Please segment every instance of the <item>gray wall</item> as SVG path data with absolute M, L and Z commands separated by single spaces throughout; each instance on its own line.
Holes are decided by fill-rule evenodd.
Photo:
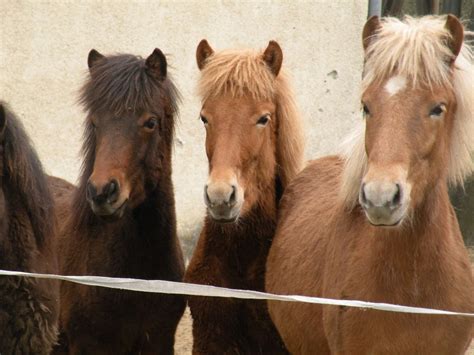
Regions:
M 79 152 L 84 114 L 76 102 L 78 90 L 87 72 L 86 58 L 90 49 L 95 48 L 105 54 L 119 52 L 124 52 L 147 56 L 158 46 L 167 54 L 173 76 L 183 95 L 174 160 L 174 173 L 179 231 L 188 250 L 193 236 L 199 229 L 204 212 L 201 190 L 208 174 L 204 148 L 204 130 L 198 119 L 201 104 L 195 94 L 195 89 L 198 73 L 194 57 L 196 45 L 203 38 L 207 38 L 214 48 L 243 47 L 264 48 L 270 39 L 276 39 L 284 50 L 284 65 L 292 75 L 297 98 L 305 121 L 308 159 L 335 152 L 341 140 L 351 129 L 359 116 L 359 87 L 362 65 L 362 55 L 360 35 L 367 13 L 367 0 L 273 1 L 256 1 L 249 3 L 230 1 L 183 1 L 179 2 L 91 0 L 85 1 L 35 1 L 1 0 L 2 22 L 0 26 L 0 99 L 6 100 L 24 121 L 48 172 L 75 183 L 80 165 Z
M 265 48 L 270 39 L 280 42 L 284 52 L 284 65 L 292 74 L 294 87 L 304 117 L 308 143 L 307 158 L 332 153 L 359 117 L 359 86 L 362 64 L 360 33 L 366 17 L 367 1 L 331 0 L 310 2 L 296 1 L 262 1 L 249 3 L 206 1 L 167 2 L 145 1 L 35 1 L 1 0 L 0 97 L 8 102 L 25 123 L 48 172 L 75 182 L 80 164 L 79 152 L 84 114 L 76 103 L 77 92 L 87 71 L 86 59 L 90 49 L 94 48 L 104 53 L 125 52 L 148 56 L 156 46 L 168 54 L 172 74 L 183 95 L 174 161 L 174 175 L 180 236 L 186 239 L 198 229 L 204 213 L 202 190 L 207 174 L 207 162 L 204 149 L 204 130 L 198 118 L 201 103 L 194 93 L 198 72 L 195 62 L 195 49 L 201 38 L 207 38 L 216 49 L 235 47 Z

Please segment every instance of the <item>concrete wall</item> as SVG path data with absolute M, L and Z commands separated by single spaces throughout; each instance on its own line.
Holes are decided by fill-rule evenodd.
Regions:
M 187 239 L 198 229 L 204 213 L 202 190 L 207 174 L 207 162 L 204 149 L 204 130 L 198 118 L 200 103 L 194 92 L 198 73 L 195 61 L 195 49 L 201 38 L 207 38 L 214 48 L 243 47 L 264 48 L 270 39 L 276 39 L 284 50 L 284 66 L 290 70 L 299 103 L 304 116 L 308 142 L 307 157 L 315 157 L 334 152 L 336 147 L 359 116 L 359 86 L 362 64 L 360 33 L 367 14 L 367 1 L 332 0 L 307 2 L 299 1 L 288 1 L 240 3 L 233 1 L 158 2 L 154 1 L 35 1 L 1 0 L 0 49 L 0 98 L 8 102 L 24 122 L 37 148 L 48 173 L 63 177 L 72 182 L 76 181 L 80 164 L 79 152 L 84 114 L 76 102 L 78 90 L 87 72 L 86 58 L 90 49 L 94 48 L 105 54 L 119 52 L 148 56 L 157 46 L 167 53 L 173 76 L 183 95 L 174 161 L 174 175 L 180 236 Z

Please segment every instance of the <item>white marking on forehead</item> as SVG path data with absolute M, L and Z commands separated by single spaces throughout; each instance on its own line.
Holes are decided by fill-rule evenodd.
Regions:
M 402 76 L 398 75 L 391 78 L 387 81 L 385 85 L 385 90 L 390 94 L 388 95 L 392 96 L 396 94 L 401 90 L 403 90 L 406 86 L 406 78 Z

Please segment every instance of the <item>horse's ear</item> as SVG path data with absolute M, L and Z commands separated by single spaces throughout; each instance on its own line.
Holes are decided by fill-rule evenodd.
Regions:
M 281 48 L 276 41 L 270 41 L 268 45 L 263 54 L 263 59 L 269 67 L 273 74 L 277 76 L 280 71 L 282 65 L 283 57 L 283 53 Z
M 2 138 L 5 130 L 6 124 L 6 115 L 5 110 L 2 104 L 0 104 L 0 138 Z
M 378 16 L 371 16 L 367 21 L 364 26 L 362 36 L 362 40 L 364 51 L 366 51 L 374 37 L 377 31 L 380 27 L 380 20 Z
M 196 50 L 196 59 L 199 70 L 201 70 L 204 68 L 206 60 L 214 53 L 214 51 L 209 44 L 206 39 L 202 39 L 204 40 L 201 40 Z
M 94 49 L 93 49 L 89 52 L 88 57 L 88 66 L 90 70 L 99 60 L 100 60 L 106 57 L 103 55 L 96 50 Z
M 448 45 L 451 50 L 453 54 L 452 63 L 456 59 L 462 47 L 464 39 L 464 31 L 463 26 L 456 16 L 449 14 L 446 21 L 445 27 L 449 32 L 451 36 L 449 40 Z
M 153 52 L 146 60 L 146 66 L 151 73 L 159 80 L 164 80 L 167 75 L 167 61 L 165 56 L 161 50 L 156 47 Z

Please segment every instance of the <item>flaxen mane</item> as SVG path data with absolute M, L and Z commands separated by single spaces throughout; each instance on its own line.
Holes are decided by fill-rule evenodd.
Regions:
M 37 243 L 41 245 L 45 239 L 53 235 L 54 229 L 54 206 L 50 191 L 44 174 L 42 165 L 28 137 L 22 124 L 8 108 L 5 103 L 0 102 L 0 107 L 3 107 L 6 118 L 6 125 L 3 144 L 4 148 L 3 169 L 1 173 L 7 190 L 15 192 L 15 197 L 17 197 L 28 215 L 34 234 Z
M 177 115 L 180 95 L 178 90 L 168 75 L 164 80 L 159 80 L 149 73 L 143 57 L 126 54 L 118 54 L 118 55 L 106 57 L 93 66 L 80 92 L 79 102 L 85 109 L 89 116 L 102 113 L 114 113 L 118 117 L 128 111 L 138 113 L 146 111 L 154 112 L 162 110 L 162 105 L 166 108 L 162 139 L 169 140 L 170 147 L 174 134 L 174 120 Z M 82 152 L 85 157 L 81 168 L 81 177 L 75 199 L 78 216 L 77 221 L 80 225 L 87 225 L 93 222 L 94 216 L 85 197 L 87 180 L 92 175 L 96 146 L 93 122 L 89 119 L 85 121 L 84 140 L 82 147 Z M 150 161 L 145 165 L 156 166 L 156 162 Z M 150 154 L 147 159 L 152 161 L 155 157 Z
M 267 100 L 275 102 L 277 107 L 278 136 L 277 149 L 277 160 L 281 180 L 284 188 L 304 166 L 304 142 L 300 117 L 296 105 L 293 92 L 283 68 L 281 69 L 279 74 L 275 77 L 263 60 L 261 52 L 250 50 L 245 51 L 239 50 L 226 50 L 214 54 L 208 58 L 205 66 L 201 72 L 202 74 L 198 84 L 198 91 L 203 101 L 215 96 L 228 95 L 236 97 L 250 94 L 254 98 L 260 100 Z
M 457 102 L 457 109 L 452 132 L 448 173 L 449 184 L 462 185 L 464 180 L 474 171 L 474 163 L 472 157 L 474 150 L 474 82 L 474 58 L 471 46 L 465 42 L 460 53 L 454 63 L 454 73 L 449 64 L 453 54 L 447 44 L 451 38 L 449 31 L 445 27 L 447 17 L 425 17 L 418 19 L 408 17 L 402 21 L 394 18 L 382 18 L 380 28 L 375 34 L 376 40 L 371 42 L 367 50 L 362 89 L 366 89 L 373 84 L 379 84 L 397 74 L 405 75 L 413 87 L 430 87 L 437 85 L 453 87 Z M 343 155 L 346 161 L 342 184 L 341 196 L 348 206 L 354 206 L 357 201 L 359 187 L 367 166 L 367 160 L 364 141 L 365 127 L 362 123 L 343 145 Z

